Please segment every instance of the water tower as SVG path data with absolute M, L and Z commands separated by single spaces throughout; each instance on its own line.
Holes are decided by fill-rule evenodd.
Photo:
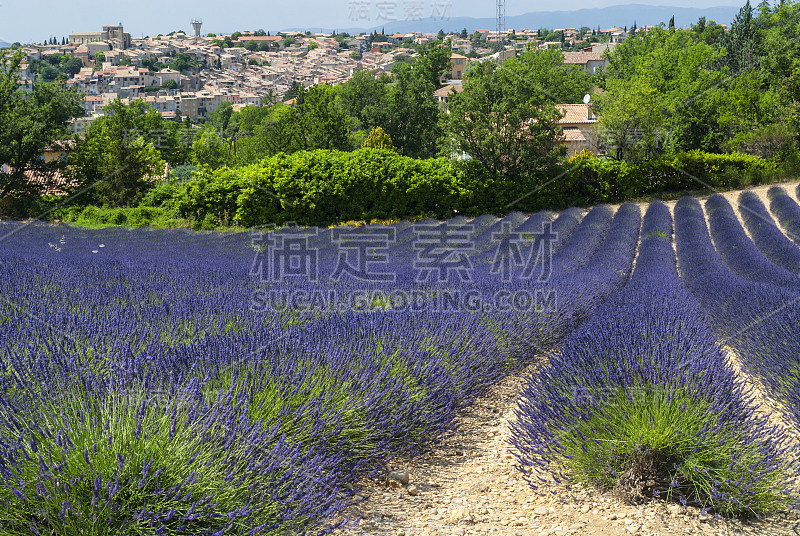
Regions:
M 194 19 L 190 22 L 194 30 L 194 35 L 195 37 L 199 37 L 201 36 L 201 32 L 202 20 L 198 19 Z

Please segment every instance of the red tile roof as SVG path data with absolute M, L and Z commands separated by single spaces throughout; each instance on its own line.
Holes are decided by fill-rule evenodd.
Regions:
M 589 61 L 603 61 L 603 52 L 564 52 L 564 64 L 585 64 Z
M 597 116 L 592 113 L 590 115 L 589 105 L 585 104 L 559 104 L 555 107 L 560 111 L 565 114 L 563 118 L 559 120 L 559 124 L 594 123 L 597 121 Z

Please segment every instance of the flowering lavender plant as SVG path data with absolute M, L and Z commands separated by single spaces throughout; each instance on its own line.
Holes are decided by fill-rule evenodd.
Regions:
M 645 218 L 635 272 L 625 287 L 604 303 L 590 319 L 566 339 L 563 349 L 533 375 L 523 391 L 511 439 L 519 450 L 522 470 L 533 488 L 547 473 L 557 480 L 574 480 L 620 491 L 633 501 L 656 496 L 697 504 L 728 515 L 745 515 L 770 510 L 785 501 L 781 491 L 792 471 L 779 456 L 786 440 L 754 415 L 748 393 L 736 379 L 693 298 L 681 287 L 671 244 L 671 218 L 664 204 L 652 203 Z
M 777 227 L 770 214 L 756 193 L 746 191 L 739 195 L 739 211 L 746 226 L 755 244 L 767 258 L 778 266 L 796 274 L 800 273 L 800 249 Z

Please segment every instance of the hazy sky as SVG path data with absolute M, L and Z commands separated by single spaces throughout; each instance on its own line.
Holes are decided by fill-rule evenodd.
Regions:
M 204 21 L 202 33 L 216 33 L 263 29 L 271 31 L 300 27 L 315 29 L 367 28 L 381 25 L 389 20 L 416 19 L 423 17 L 495 17 L 495 0 L 275 0 L 268 2 L 249 2 L 198 0 L 139 0 L 132 2 L 85 0 L 0 0 L 0 41 L 38 42 L 52 35 L 60 39 L 72 32 L 100 31 L 103 25 L 123 23 L 125 29 L 135 37 L 178 30 L 191 31 L 190 20 L 197 17 Z M 538 11 L 567 10 L 625 4 L 619 0 L 577 0 L 569 2 L 506 0 L 506 16 Z M 688 7 L 704 7 L 741 4 L 736 0 L 638 0 L 634 3 Z

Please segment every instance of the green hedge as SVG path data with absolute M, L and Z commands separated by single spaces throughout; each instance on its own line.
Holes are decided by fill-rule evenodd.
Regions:
M 780 172 L 776 164 L 751 155 L 690 152 L 634 164 L 603 160 L 586 153 L 578 155 L 543 177 L 532 176 L 510 180 L 487 175 L 473 162 L 461 165 L 444 158 L 424 160 L 401 156 L 392 151 L 365 148 L 350 152 L 318 150 L 276 155 L 259 163 L 238 168 L 198 169 L 189 180 L 161 184 L 144 198 L 141 206 L 157 209 L 156 213 L 134 213 L 135 209 L 107 209 L 85 208 L 90 213 L 73 215 L 73 222 L 91 224 L 145 225 L 166 216 L 191 221 L 196 229 L 209 229 L 221 226 L 247 227 L 269 223 L 281 224 L 289 221 L 322 226 L 348 221 L 369 221 L 373 219 L 447 218 L 457 213 L 469 216 L 490 213 L 498 215 L 516 210 L 531 211 L 616 202 L 691 190 L 739 188 L 775 180 Z
M 180 216 L 204 220 L 210 215 L 225 219 L 231 218 L 233 223 L 244 226 L 292 221 L 308 225 L 324 225 L 341 221 L 398 218 L 421 216 L 447 217 L 466 194 L 459 186 L 459 173 L 447 159 L 415 159 L 398 155 L 389 150 L 362 149 L 352 152 L 341 152 L 322 150 L 298 152 L 290 155 L 280 154 L 256 164 L 238 168 L 197 172 L 194 180 L 181 185 L 172 201 Z
M 628 200 L 690 190 L 707 190 L 743 188 L 778 178 L 779 172 L 778 165 L 755 156 L 741 153 L 717 154 L 692 151 L 663 157 L 638 163 L 613 162 L 596 158 L 587 153 L 574 156 L 567 164 L 568 172 L 564 179 L 555 183 L 542 193 L 549 197 L 555 207 L 573 204 L 586 206 L 604 202 L 622 202 Z

